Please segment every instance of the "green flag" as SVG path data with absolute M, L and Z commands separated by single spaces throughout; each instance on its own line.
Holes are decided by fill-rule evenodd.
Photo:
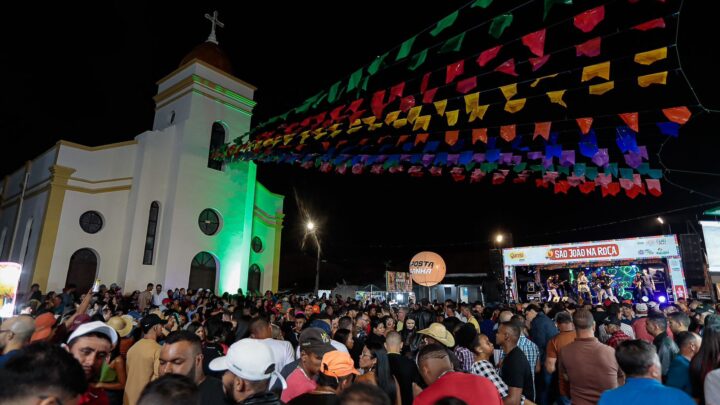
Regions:
M 415 36 L 405 41 L 401 46 L 396 58 L 396 61 L 403 59 L 409 55 L 412 48 L 414 42 L 417 36 Z
M 349 92 L 359 86 L 361 82 L 363 74 L 363 68 L 361 68 L 352 74 L 348 82 L 347 91 Z
M 377 72 L 383 64 L 384 63 L 384 59 L 388 56 L 387 52 L 382 55 L 377 57 L 369 66 L 367 70 L 367 71 L 369 75 L 373 75 L 377 73 Z
M 323 93 L 312 105 L 312 108 L 317 108 L 318 105 L 324 101 L 327 96 L 327 93 Z
M 364 78 L 360 87 L 363 91 L 366 91 L 367 89 L 368 84 L 369 80 L 370 77 L 368 76 Z
M 490 6 L 490 4 L 494 1 L 492 0 L 476 0 L 471 6 L 471 8 L 480 7 L 484 9 Z
M 572 0 L 544 0 L 544 9 L 543 20 L 545 20 L 550 10 L 554 5 L 556 3 L 561 3 L 565 5 L 571 5 L 573 4 Z
M 504 14 L 496 17 L 492 20 L 489 30 L 489 34 L 495 38 L 499 38 L 507 27 L 510 26 L 513 20 L 513 14 Z
M 341 84 L 340 80 L 331 86 L 331 87 L 328 92 L 328 102 L 330 103 L 334 103 L 337 99 L 339 94 L 338 93 Z
M 424 63 L 427 57 L 428 49 L 424 49 L 424 50 L 420 52 L 412 57 L 410 66 L 408 68 L 409 70 L 414 71 Z
M 513 167 L 513 171 L 516 173 L 519 173 L 525 170 L 527 166 L 527 162 L 523 162 L 518 164 Z
M 441 33 L 445 29 L 453 25 L 459 15 L 459 11 L 455 11 L 455 12 L 447 16 L 438 22 L 436 26 L 429 34 L 434 37 Z
M 563 166 L 558 166 L 557 168 L 557 172 L 561 174 L 568 175 L 569 175 L 569 167 Z
M 439 54 L 450 52 L 456 52 L 461 50 L 463 41 L 465 36 L 465 32 L 464 32 L 452 38 L 451 38 L 446 41 L 438 52 Z

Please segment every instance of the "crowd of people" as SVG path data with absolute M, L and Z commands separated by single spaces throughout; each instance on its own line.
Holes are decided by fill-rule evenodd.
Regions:
M 484 305 L 480 303 L 430 302 L 425 299 L 400 308 L 376 300 L 360 301 L 345 297 L 280 296 L 269 291 L 259 297 L 225 293 L 221 297 L 208 290 L 165 289 L 150 283 L 145 290 L 126 294 L 115 284 L 81 294 L 71 284 L 60 293 L 42 293 L 36 285 L 24 298 L 19 315 L 3 320 L 0 330 L 0 404 L 293 404 L 421 404 L 654 404 L 720 404 L 720 316 L 710 303 L 678 301 L 672 304 L 617 302 L 581 305 L 571 302 Z

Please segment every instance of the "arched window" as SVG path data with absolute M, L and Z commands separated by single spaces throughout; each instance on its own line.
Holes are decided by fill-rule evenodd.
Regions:
M 217 262 L 214 256 L 207 252 L 199 252 L 193 259 L 191 263 L 191 270 L 188 284 L 188 288 L 195 290 L 199 288 L 206 288 L 215 291 L 215 287 L 217 268 Z
M 153 265 L 154 251 L 156 243 L 156 237 L 158 220 L 159 210 L 159 204 L 157 201 L 153 201 L 150 208 L 146 238 L 144 249 L 143 264 L 146 265 Z
M 208 158 L 208 167 L 215 170 L 222 171 L 223 169 L 223 162 L 219 160 L 213 160 L 212 155 L 214 150 L 222 146 L 225 142 L 225 129 L 223 125 L 219 122 L 215 122 L 212 127 L 210 144 Z
M 33 218 L 32 217 L 27 220 L 25 230 L 23 236 L 23 240 L 19 257 L 21 261 L 20 263 L 23 264 L 27 255 L 28 250 L 28 246 L 32 231 Z
M 87 291 L 91 288 L 96 278 L 98 267 L 98 257 L 94 251 L 88 248 L 84 248 L 78 250 L 71 256 L 65 285 L 74 284 L 79 292 Z

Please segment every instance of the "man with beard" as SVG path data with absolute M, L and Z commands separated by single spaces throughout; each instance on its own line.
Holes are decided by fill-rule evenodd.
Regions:
M 203 369 L 203 356 L 200 338 L 194 333 L 182 330 L 173 332 L 167 337 L 160 352 L 159 361 L 159 375 L 174 374 L 186 376 L 193 380 L 198 387 L 199 391 L 201 404 L 224 404 L 224 398 L 222 384 L 219 379 L 205 375 Z
M 214 359 L 210 364 L 210 369 L 216 371 L 224 371 L 222 382 L 227 402 L 232 404 L 259 405 L 278 405 L 282 404 L 276 395 L 268 390 L 271 377 L 275 375 L 286 389 L 285 381 L 275 369 L 272 351 L 262 342 L 255 339 L 243 339 L 233 344 L 229 349 L 227 355 Z
M 93 383 L 97 381 L 102 365 L 109 355 L 114 345 L 117 344 L 118 336 L 115 330 L 111 327 L 100 321 L 95 321 L 79 325 L 68 339 L 67 349 L 81 365 L 88 383 Z M 89 386 L 88 390 L 80 397 L 78 405 L 106 405 L 110 403 L 107 395 L 104 390 Z

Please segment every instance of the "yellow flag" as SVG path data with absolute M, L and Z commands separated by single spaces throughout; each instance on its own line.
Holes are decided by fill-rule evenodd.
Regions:
M 420 114 L 423 105 L 419 105 L 414 107 L 409 110 L 407 117 L 407 121 L 410 123 L 414 123 L 416 119 Z
M 309 131 L 302 131 L 304 132 L 300 133 L 301 137 L 300 144 L 304 144 L 305 140 L 310 136 Z
M 638 77 L 638 85 L 641 87 L 647 87 L 653 84 L 660 84 L 665 85 L 667 80 L 667 76 L 668 72 L 667 71 L 641 76 Z
M 509 100 L 508 100 L 505 106 L 505 111 L 512 113 L 519 111 L 523 108 L 524 108 L 526 102 L 526 98 L 521 98 L 523 99 Z
M 567 108 L 567 105 L 562 98 L 566 90 L 561 90 L 557 91 L 547 92 L 548 97 L 549 97 L 551 102 L 554 103 L 559 104 Z
M 634 60 L 636 63 L 644 65 L 650 65 L 658 60 L 662 60 L 667 58 L 667 47 L 660 48 L 650 51 L 639 53 L 635 55 Z
M 347 131 L 348 134 L 352 134 L 362 129 L 362 126 L 357 126 L 355 127 L 349 128 Z
M 331 131 L 335 131 L 343 124 L 339 123 L 338 123 L 331 125 L 328 129 Z
M 597 95 L 601 95 L 613 89 L 614 87 L 614 81 L 610 81 L 603 83 L 589 86 L 589 94 Z
M 477 108 L 479 100 L 479 92 L 474 93 L 470 94 L 464 96 L 465 101 L 466 105 L 466 112 L 468 115 L 469 113 Z
M 506 100 L 510 100 L 513 96 L 517 94 L 517 83 L 513 83 L 515 84 L 505 85 L 507 86 L 501 86 L 500 89 L 506 99 Z
M 393 122 L 393 127 L 396 128 L 400 128 L 406 125 L 407 125 L 408 122 L 406 118 L 402 118 L 404 119 L 398 119 Z
M 361 123 L 362 123 L 360 119 L 359 118 L 357 119 L 350 124 L 350 127 L 355 127 L 361 125 Z
M 445 115 L 446 115 L 448 124 L 449 126 L 453 126 L 457 123 L 459 112 L 459 110 L 455 110 L 451 111 L 447 111 Z
M 375 124 L 371 124 L 368 129 L 368 131 L 373 131 L 382 127 L 383 125 L 383 123 L 382 122 Z
M 371 125 L 375 122 L 376 118 L 375 116 L 370 116 L 372 117 L 367 117 L 362 119 L 362 122 L 367 125 Z
M 422 116 L 418 116 L 414 124 L 413 131 L 415 131 L 421 128 L 424 130 L 428 129 L 431 117 L 430 115 L 426 115 Z
M 387 114 L 384 122 L 388 125 L 389 125 L 393 122 L 399 117 L 400 111 L 401 110 L 396 110 L 398 111 L 394 111 Z
M 339 134 L 343 132 L 342 130 L 336 130 L 332 132 L 329 136 L 332 138 L 334 138 Z
M 433 103 L 435 107 L 438 114 L 438 115 L 443 116 L 447 105 L 447 100 L 441 100 Z
M 295 134 L 291 134 L 283 136 L 283 141 L 284 145 L 286 145 L 294 138 Z
M 317 140 L 321 139 L 323 137 L 328 133 L 326 132 L 321 132 L 314 136 L 314 139 Z
M 588 66 L 584 67 L 582 73 L 581 82 L 585 82 L 595 77 L 600 77 L 606 80 L 610 80 L 610 61 L 602 63 Z
M 487 105 L 478 106 L 475 110 L 471 112 L 469 118 L 468 117 L 468 122 L 472 122 L 476 119 L 478 118 L 482 120 L 489 107 L 489 104 Z
M 540 81 L 549 78 L 553 78 L 557 76 L 558 75 L 556 72 L 555 74 L 547 75 L 536 79 L 530 86 L 534 88 L 535 87 L 538 85 Z
M 265 147 L 266 147 L 273 143 L 273 139 L 265 139 L 267 140 L 263 141 L 262 146 Z

